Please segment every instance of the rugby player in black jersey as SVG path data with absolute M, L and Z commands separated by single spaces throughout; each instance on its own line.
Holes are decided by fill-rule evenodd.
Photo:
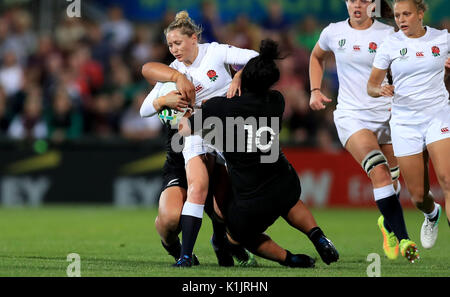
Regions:
M 215 210 L 218 215 L 224 218 L 231 246 L 240 243 L 253 253 L 264 258 L 272 260 L 289 267 L 314 267 L 315 259 L 303 254 L 293 254 L 279 246 L 264 231 L 281 216 L 293 227 L 306 234 L 312 242 L 323 261 L 327 264 L 338 261 L 339 256 L 335 247 L 318 226 L 313 216 L 300 199 L 301 191 L 300 181 L 297 174 L 280 149 L 278 141 L 278 136 L 284 109 L 284 99 L 281 93 L 270 88 L 279 78 L 280 74 L 274 60 L 279 58 L 278 46 L 273 40 L 265 40 L 261 42 L 260 55 L 250 60 L 243 70 L 241 87 L 242 95 L 234 98 L 216 97 L 205 102 L 201 108 L 188 118 L 184 118 L 179 127 L 180 133 L 185 136 L 194 133 L 200 133 L 205 141 L 209 142 L 225 159 L 232 190 L 232 198 L 224 201 L 216 201 Z

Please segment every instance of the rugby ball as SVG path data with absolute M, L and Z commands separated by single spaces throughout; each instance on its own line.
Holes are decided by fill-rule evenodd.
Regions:
M 164 107 L 163 109 L 158 112 L 158 117 L 163 124 L 169 126 L 173 129 L 178 129 L 178 125 L 183 117 L 190 108 L 188 107 L 183 109 L 183 111 L 179 111 L 175 109 L 172 109 L 168 107 Z M 158 97 L 164 96 L 172 91 L 177 90 L 175 82 L 165 82 L 160 89 L 157 96 Z

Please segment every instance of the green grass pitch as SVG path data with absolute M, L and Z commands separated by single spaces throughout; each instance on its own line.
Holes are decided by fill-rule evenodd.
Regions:
M 0 208 L 0 276 L 65 276 L 68 265 L 67 254 L 78 253 L 81 259 L 81 276 L 128 276 L 169 277 L 173 276 L 254 277 L 298 277 L 303 276 L 316 277 L 367 276 L 367 267 L 372 263 L 367 261 L 367 256 L 374 252 L 381 256 L 381 276 L 441 276 L 450 277 L 450 231 L 444 214 L 441 218 L 439 236 L 436 245 L 430 250 L 421 249 L 419 237 L 423 216 L 418 210 L 405 210 L 405 217 L 410 237 L 418 244 L 421 258 L 418 262 L 411 264 L 401 257 L 394 261 L 385 258 L 382 249 L 382 238 L 377 226 L 378 212 L 374 209 L 312 209 L 313 214 L 325 233 L 335 244 L 340 254 L 340 261 L 328 266 L 321 261 L 313 246 L 304 235 L 288 226 L 281 218 L 266 232 L 282 246 L 294 253 L 304 253 L 318 258 L 315 269 L 297 269 L 283 267 L 276 263 L 258 258 L 259 268 L 243 268 L 237 267 L 225 268 L 219 267 L 209 241 L 211 234 L 211 226 L 209 218 L 204 219 L 194 252 L 198 255 L 201 265 L 187 270 L 170 267 L 173 261 L 162 248 L 154 226 L 154 220 L 157 214 L 156 209 L 141 208 L 131 209 L 122 209 L 100 206 L 54 206 L 38 208 Z

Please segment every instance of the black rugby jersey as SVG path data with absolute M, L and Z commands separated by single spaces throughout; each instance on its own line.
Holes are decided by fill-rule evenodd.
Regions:
M 283 96 L 280 92 L 272 90 L 262 95 L 251 93 L 245 93 L 240 96 L 229 99 L 225 97 L 215 97 L 205 102 L 200 110 L 196 111 L 189 119 L 192 130 L 196 133 L 202 133 L 203 139 L 214 147 L 217 151 L 222 153 L 226 161 L 234 193 L 241 199 L 251 199 L 264 196 L 278 188 L 294 186 L 296 190 L 299 186 L 298 176 L 281 151 L 278 140 L 285 105 Z

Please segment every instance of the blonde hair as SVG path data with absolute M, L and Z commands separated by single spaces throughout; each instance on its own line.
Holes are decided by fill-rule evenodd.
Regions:
M 164 31 L 165 35 L 166 35 L 171 31 L 176 29 L 180 29 L 181 33 L 190 37 L 194 34 L 196 34 L 199 40 L 202 32 L 202 28 L 200 26 L 196 25 L 194 21 L 190 18 L 188 12 L 186 11 L 181 11 L 176 14 L 175 19 Z
M 426 12 L 428 8 L 428 7 L 424 0 L 408 0 L 409 1 L 413 2 L 416 7 L 418 11 Z M 408 1 L 406 0 L 395 0 L 395 3 L 406 1 Z

